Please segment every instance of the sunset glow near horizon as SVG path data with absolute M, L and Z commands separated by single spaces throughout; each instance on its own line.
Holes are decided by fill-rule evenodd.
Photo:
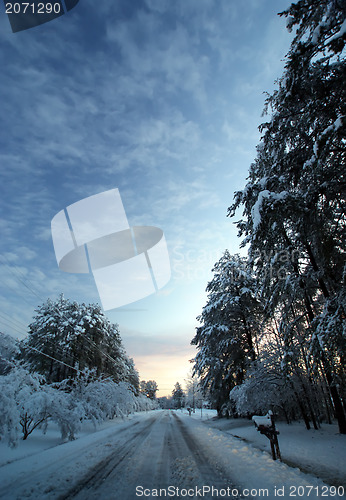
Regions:
M 63 293 L 68 299 L 86 303 L 100 302 L 92 275 L 67 273 L 60 270 L 56 262 L 50 227 L 52 218 L 66 207 L 82 199 L 113 189 L 119 189 L 130 226 L 154 226 L 162 229 L 166 239 L 171 269 L 171 280 L 158 291 L 140 300 L 105 313 L 111 322 L 117 323 L 128 355 L 133 358 L 141 380 L 156 380 L 159 387 L 158 396 L 170 395 L 176 382 L 185 383 L 196 350 L 190 343 L 198 323 L 196 319 L 206 301 L 205 287 L 212 276 L 211 269 L 227 248 L 232 254 L 240 251 L 236 228 L 226 214 L 235 190 L 243 188 L 260 136 L 257 126 L 263 121 L 264 91 L 273 92 L 275 80 L 282 72 L 291 37 L 278 13 L 289 7 L 290 2 L 281 0 L 251 0 L 247 2 L 196 0 L 170 2 L 165 0 L 103 1 L 81 0 L 69 13 L 43 25 L 13 34 L 2 5 L 0 12 L 1 65 L 3 69 L 0 90 L 2 104 L 0 148 L 2 235 L 0 243 L 0 330 L 22 340 L 38 305 Z

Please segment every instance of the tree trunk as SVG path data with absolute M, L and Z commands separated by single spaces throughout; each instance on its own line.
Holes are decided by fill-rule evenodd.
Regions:
M 311 245 L 307 242 L 305 242 L 305 246 L 312 266 L 315 272 L 317 273 L 319 272 L 319 268 L 317 264 L 316 260 L 312 251 Z M 319 285 L 322 292 L 325 298 L 329 298 L 330 296 L 329 292 L 323 278 L 319 277 L 318 280 Z
M 293 383 L 291 381 L 291 386 L 297 401 L 299 407 L 301 412 L 301 415 L 303 419 L 307 430 L 311 430 L 309 429 L 311 428 L 309 418 L 304 406 L 299 396 L 294 387 Z
M 342 434 L 346 434 L 346 419 L 342 402 L 339 395 L 336 387 L 333 383 L 333 378 L 331 370 L 321 346 L 321 359 L 327 382 L 333 403 L 334 407 L 335 418 L 337 419 L 339 428 L 339 432 Z M 314 313 L 312 309 L 310 301 L 308 296 L 304 290 L 304 300 L 307 311 L 307 314 L 310 322 L 312 322 L 314 318 Z M 294 270 L 299 274 L 299 270 L 297 265 L 294 265 Z M 305 285 L 303 279 L 299 285 L 304 289 Z
M 340 434 L 346 434 L 346 420 L 343 405 L 336 386 L 334 385 L 333 380 L 332 374 L 330 369 L 329 364 L 322 350 L 321 352 L 321 360 L 324 371 L 333 403 L 334 409 L 335 418 L 336 418 L 338 422 L 339 430 Z

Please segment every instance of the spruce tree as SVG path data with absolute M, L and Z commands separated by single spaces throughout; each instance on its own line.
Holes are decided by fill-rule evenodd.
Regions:
M 249 365 L 256 360 L 256 335 L 260 327 L 262 307 L 256 296 L 257 292 L 257 284 L 255 278 L 251 273 L 246 260 L 238 255 L 232 256 L 226 250 L 222 257 L 215 265 L 213 269 L 214 276 L 207 286 L 208 298 L 207 303 L 204 307 L 202 313 L 197 319 L 201 324 L 196 330 L 196 334 L 191 343 L 197 346 L 198 351 L 195 360 L 194 370 L 201 378 L 201 386 L 205 392 L 209 392 L 220 415 L 222 405 L 229 399 L 229 392 L 236 385 L 242 384 Z

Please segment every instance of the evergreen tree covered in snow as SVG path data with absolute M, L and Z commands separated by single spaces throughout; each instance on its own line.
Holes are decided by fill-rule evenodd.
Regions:
M 200 376 L 202 389 L 206 392 L 208 391 L 219 412 L 222 406 L 228 399 L 230 390 L 243 382 L 248 367 L 256 358 L 256 333 L 260 330 L 261 313 L 262 307 L 257 298 L 257 283 L 248 266 L 247 261 L 238 255 L 231 256 L 227 250 L 213 268 L 214 278 L 207 284 L 208 300 L 204 307 L 201 315 L 197 318 L 201 324 L 196 330 L 192 343 L 197 346 L 198 352 L 195 358 L 194 371 Z
M 243 218 L 237 223 L 243 246 L 249 245 L 249 256 L 262 288 L 268 313 L 279 321 L 281 334 L 288 349 L 304 340 L 299 356 L 306 356 L 306 370 L 313 371 L 316 379 L 321 372 L 327 381 L 335 415 L 338 420 L 340 432 L 346 433 L 346 419 L 341 397 L 342 385 L 345 381 L 345 257 L 345 177 L 346 71 L 344 49 L 346 38 L 346 4 L 344 0 L 301 0 L 280 15 L 286 16 L 288 29 L 296 31 L 288 54 L 284 73 L 278 82 L 278 89 L 267 98 L 265 112 L 271 111 L 271 119 L 261 125 L 262 138 L 257 150 L 257 158 L 251 167 L 246 188 L 236 193 L 233 204 L 229 209 L 229 216 L 233 216 L 240 206 L 244 207 Z
M 158 390 L 158 386 L 155 380 L 150 380 L 148 381 L 141 381 L 140 384 L 140 392 L 144 395 L 150 399 L 155 400 L 156 398 L 156 393 Z
M 174 387 L 173 391 L 172 392 L 172 401 L 175 407 L 180 408 L 182 408 L 184 401 L 184 392 L 180 383 L 178 382 L 177 382 Z
M 111 377 L 115 382 L 127 381 L 138 394 L 139 383 L 138 376 L 132 360 L 128 358 L 123 347 L 118 326 L 110 323 L 98 305 L 93 304 L 87 305 L 69 301 L 61 295 L 56 301 L 49 300 L 38 308 L 32 322 L 29 326 L 29 333 L 27 338 L 22 344 L 22 350 L 23 356 L 33 370 L 44 375 L 48 382 L 58 382 L 68 378 L 75 378 L 79 371 L 87 369 L 93 370 L 96 376 L 102 375 Z

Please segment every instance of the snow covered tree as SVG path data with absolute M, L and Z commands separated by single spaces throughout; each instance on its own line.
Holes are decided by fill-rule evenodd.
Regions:
M 126 354 L 125 359 L 125 367 L 126 375 L 125 379 L 131 388 L 132 392 L 136 395 L 134 396 L 139 396 L 140 391 L 140 387 L 139 374 L 135 367 L 134 361 L 132 358 L 128 358 Z
M 184 392 L 180 383 L 178 382 L 177 382 L 174 387 L 173 391 L 172 392 L 172 397 L 173 403 L 176 408 L 182 408 L 184 400 Z
M 256 335 L 260 328 L 262 307 L 257 298 L 257 283 L 249 268 L 246 260 L 238 255 L 232 256 L 226 251 L 213 268 L 214 278 L 207 284 L 208 299 L 207 303 L 198 319 L 202 326 L 196 328 L 196 334 L 191 343 L 197 346 L 198 353 L 195 357 L 194 371 L 201 379 L 201 386 L 204 392 L 209 392 L 219 413 L 223 404 L 227 401 L 230 390 L 235 386 L 243 382 L 247 368 L 256 358 Z
M 160 408 L 164 409 L 168 409 L 172 406 L 171 402 L 171 398 L 164 396 L 162 397 L 157 398 L 157 402 Z
M 150 380 L 148 381 L 141 381 L 140 384 L 140 389 L 141 393 L 145 395 L 147 397 L 153 400 L 156 399 L 156 393 L 158 390 L 158 386 L 155 380 Z
M 136 393 L 139 385 L 138 375 L 134 367 L 133 361 L 128 358 L 123 347 L 118 326 L 110 323 L 98 305 L 93 304 L 87 305 L 69 301 L 61 295 L 56 301 L 49 300 L 37 309 L 33 322 L 29 326 L 29 336 L 22 344 L 23 356 L 33 370 L 45 375 L 48 382 L 58 382 L 68 378 L 75 378 L 78 372 L 87 368 L 95 371 L 96 376 L 104 375 L 112 377 L 115 382 L 126 381 L 132 384 Z
M 319 429 L 319 420 L 317 415 L 322 415 L 325 409 L 319 400 L 321 396 L 319 386 L 311 381 L 302 356 L 302 350 L 298 343 L 291 344 L 289 348 L 285 344 L 280 334 L 275 328 L 275 321 L 266 323 L 259 341 L 259 354 L 255 364 L 251 366 L 247 373 L 243 384 L 234 388 L 230 393 L 231 407 L 235 409 L 238 414 L 266 414 L 269 409 L 281 417 L 285 418 L 288 423 L 297 418 L 303 418 L 307 429 L 311 429 L 310 422 L 314 425 L 315 429 Z
M 0 376 L 0 438 L 3 437 L 7 440 L 10 446 L 16 446 L 19 432 L 22 431 L 22 439 L 25 440 L 33 431 L 50 417 L 50 407 L 52 399 L 50 391 L 44 384 L 43 377 L 33 373 L 30 373 L 22 367 L 15 367 L 7 376 Z
M 8 373 L 14 366 L 14 362 L 19 352 L 18 342 L 11 336 L 0 332 L 0 375 L 4 375 Z
M 200 381 L 198 377 L 193 375 L 193 369 L 186 380 L 186 393 L 185 404 L 194 409 L 202 404 L 203 399 L 203 395 L 200 384 Z
M 257 157 L 250 169 L 249 180 L 244 190 L 235 193 L 234 203 L 229 209 L 229 216 L 233 216 L 240 206 L 244 207 L 244 218 L 237 223 L 244 246 L 249 244 L 249 255 L 260 281 L 264 282 L 263 294 L 271 308 L 272 315 L 283 313 L 284 297 L 290 297 L 290 317 L 285 310 L 286 334 L 289 330 L 295 335 L 296 330 L 289 328 L 297 317 L 301 318 L 300 330 L 303 326 L 310 345 L 306 346 L 314 357 L 310 362 L 316 370 L 321 366 L 326 379 L 341 433 L 346 433 L 346 419 L 339 388 L 344 381 L 345 342 L 344 338 L 345 318 L 345 296 L 342 292 L 345 285 L 345 173 L 346 73 L 344 49 L 346 38 L 346 2 L 337 0 L 301 0 L 280 15 L 286 16 L 288 29 L 295 29 L 295 35 L 287 56 L 284 74 L 278 81 L 278 89 L 267 98 L 265 112 L 272 112 L 271 119 L 261 125 L 262 138 L 257 150 Z

